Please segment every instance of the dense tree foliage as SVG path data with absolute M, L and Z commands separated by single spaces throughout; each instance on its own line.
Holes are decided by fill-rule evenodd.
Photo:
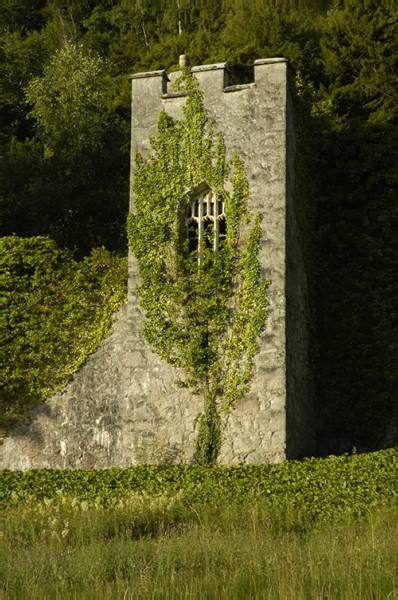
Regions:
M 397 10 L 367 10 L 359 6 L 349 11 L 335 11 L 331 13 L 320 42 L 323 58 L 324 70 L 328 85 L 327 92 L 337 118 L 341 121 L 352 119 L 359 119 L 374 122 L 397 122 L 398 110 L 398 47 L 397 43 L 398 33 Z
M 67 16 L 58 9 L 43 9 L 49 19 L 41 31 L 28 33 L 25 39 L 20 39 L 15 31 L 6 41 L 8 106 L 6 118 L 5 160 L 7 175 L 5 182 L 6 201 L 4 225 L 7 233 L 25 236 L 50 235 L 59 245 L 74 250 L 78 258 L 89 255 L 92 247 L 104 246 L 123 255 L 126 251 L 125 223 L 128 203 L 129 149 L 128 129 L 111 107 L 113 87 L 106 60 L 77 43 L 77 28 L 72 11 Z M 26 114 L 23 123 L 19 117 L 22 113 Z M 29 72 L 30 77 L 25 78 L 24 70 Z
M 307 112 L 306 133 L 298 125 L 298 144 L 304 157 L 297 160 L 298 199 L 306 197 L 301 217 L 302 236 L 311 283 L 314 343 L 313 356 L 317 381 L 320 427 L 336 440 L 351 439 L 369 448 L 380 443 L 396 406 L 398 317 L 396 276 L 398 251 L 397 164 L 398 49 L 397 45 L 398 11 L 395 7 L 325 2 L 298 8 L 274 7 L 272 2 L 217 1 L 197 3 L 183 0 L 165 4 L 146 1 L 117 4 L 53 4 L 40 0 L 33 5 L 14 4 L 4 8 L 5 28 L 3 51 L 5 56 L 3 152 L 6 164 L 2 180 L 5 194 L 5 235 L 31 236 L 46 235 L 73 252 L 78 260 L 90 255 L 91 249 L 102 245 L 120 255 L 126 255 L 125 221 L 128 207 L 130 102 L 128 73 L 148 70 L 177 68 L 179 54 L 188 53 L 193 64 L 227 61 L 231 69 L 231 84 L 252 81 L 252 61 L 260 57 L 285 56 L 295 74 L 297 96 Z

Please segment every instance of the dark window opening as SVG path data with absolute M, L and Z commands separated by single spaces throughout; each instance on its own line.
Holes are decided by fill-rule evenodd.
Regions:
M 214 249 L 214 225 L 212 220 L 206 219 L 204 222 L 204 235 L 203 235 L 205 242 L 205 247 L 209 249 Z
M 227 230 L 225 215 L 224 217 L 219 219 L 219 248 L 221 248 L 223 243 L 225 242 Z
M 226 238 L 226 228 L 225 205 L 223 201 L 218 201 L 213 190 L 208 189 L 196 196 L 191 203 L 186 220 L 188 243 L 188 249 L 190 253 L 198 252 L 198 262 L 201 263 L 203 259 L 203 249 L 213 249 L 215 252 L 221 248 Z
M 188 249 L 189 253 L 192 253 L 197 251 L 198 247 L 198 223 L 194 221 L 189 222 L 188 231 Z

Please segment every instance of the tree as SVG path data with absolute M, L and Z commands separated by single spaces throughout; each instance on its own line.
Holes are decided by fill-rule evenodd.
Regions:
M 7 182 L 6 233 L 25 236 L 49 235 L 61 246 L 75 250 L 78 257 L 88 255 L 93 247 L 103 246 L 122 254 L 126 254 L 125 220 L 128 207 L 128 183 L 129 161 L 127 141 L 128 133 L 115 115 L 111 115 L 108 110 L 110 79 L 106 74 L 107 64 L 100 57 L 68 43 L 65 48 L 57 51 L 41 77 L 36 77 L 28 84 L 26 94 L 36 126 L 35 141 L 20 142 L 14 139 L 9 146 L 6 160 L 9 176 Z
M 396 122 L 398 114 L 398 48 L 397 44 L 398 30 L 398 12 L 396 8 L 359 7 L 330 11 L 321 42 L 322 54 L 325 67 L 325 74 L 328 79 L 327 94 L 331 99 L 336 117 L 342 121 L 355 118 L 372 121 Z
M 36 119 L 39 135 L 43 142 L 45 151 L 45 157 L 62 154 L 70 160 L 81 160 L 85 151 L 98 148 L 103 138 L 109 122 L 107 115 L 107 95 L 110 81 L 106 74 L 106 62 L 98 56 L 83 51 L 82 47 L 67 43 L 66 47 L 56 52 L 50 64 L 45 68 L 44 75 L 29 82 L 26 91 L 26 100 L 33 106 L 29 115 Z

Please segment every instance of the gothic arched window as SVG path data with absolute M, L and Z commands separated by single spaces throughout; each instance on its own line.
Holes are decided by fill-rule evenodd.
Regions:
M 189 243 L 188 248 L 190 253 L 198 251 L 198 262 L 201 263 L 203 258 L 203 247 L 216 251 L 220 249 L 226 237 L 225 205 L 223 201 L 218 200 L 214 191 L 208 187 L 193 196 L 186 219 L 187 235 Z

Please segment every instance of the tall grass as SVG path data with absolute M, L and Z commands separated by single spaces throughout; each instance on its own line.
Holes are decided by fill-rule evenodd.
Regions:
M 29 597 L 96 598 L 287 598 L 385 598 L 394 599 L 398 597 L 398 511 L 396 505 L 385 503 L 373 508 L 363 517 L 353 516 L 348 509 L 336 522 L 326 521 L 308 522 L 300 509 L 272 508 L 264 501 L 198 504 L 188 504 L 181 495 L 174 497 L 128 495 L 109 511 L 59 495 L 56 501 L 20 505 L 7 515 L 5 542 L 7 560 L 3 568 L 5 598 Z

